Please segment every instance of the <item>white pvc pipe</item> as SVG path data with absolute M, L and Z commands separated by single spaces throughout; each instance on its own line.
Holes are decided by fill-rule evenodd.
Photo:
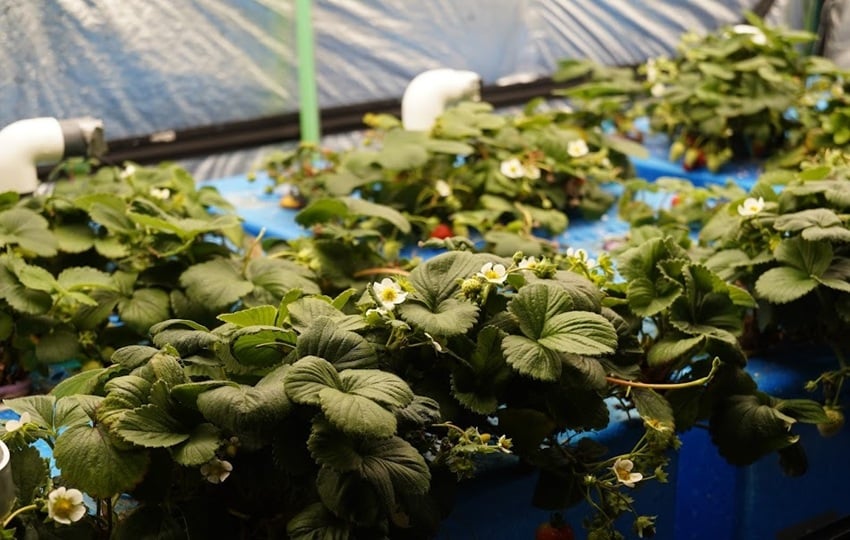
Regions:
M 465 99 L 478 101 L 480 97 L 481 79 L 476 72 L 443 68 L 426 71 L 416 76 L 408 85 L 403 95 L 402 102 L 402 122 L 404 129 L 415 131 L 429 131 L 433 126 L 435 120 L 451 104 Z
M 102 147 L 102 124 L 99 120 L 88 118 L 61 121 L 52 117 L 41 117 L 16 121 L 0 130 L 0 192 L 13 191 L 21 193 L 33 193 L 38 186 L 37 166 L 53 164 L 70 155 L 84 155 L 88 153 L 90 143 Z

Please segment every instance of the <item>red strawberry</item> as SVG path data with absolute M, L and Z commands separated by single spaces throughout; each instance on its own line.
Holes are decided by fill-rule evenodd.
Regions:
M 550 521 L 545 522 L 539 525 L 535 533 L 535 540 L 574 540 L 575 536 L 572 527 L 564 521 L 560 513 L 555 513 Z
M 430 238 L 434 238 L 443 239 L 448 238 L 453 236 L 453 231 L 450 225 L 444 223 L 440 223 L 432 230 L 430 234 Z
M 686 151 L 683 162 L 683 167 L 687 172 L 705 166 L 706 162 L 706 157 L 704 152 L 698 148 L 692 147 Z

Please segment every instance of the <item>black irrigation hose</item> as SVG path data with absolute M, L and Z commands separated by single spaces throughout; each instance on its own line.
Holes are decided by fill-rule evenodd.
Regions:
M 300 137 L 299 119 L 298 112 L 290 112 L 249 120 L 237 121 L 180 130 L 170 130 L 151 134 L 108 141 L 109 152 L 104 156 L 104 161 L 115 164 L 130 161 L 145 164 L 207 155 L 290 141 L 297 141 Z M 367 113 L 384 113 L 400 115 L 401 99 L 384 99 L 345 106 L 331 107 L 320 110 L 320 121 L 323 135 L 355 131 L 363 128 L 362 117 Z M 507 106 L 523 104 L 536 97 L 549 96 L 554 89 L 568 87 L 581 82 L 581 79 L 557 83 L 549 76 L 530 82 L 503 86 L 491 85 L 482 87 L 482 99 L 498 108 Z M 751 10 L 762 19 L 773 8 L 774 0 L 760 0 Z
M 297 141 L 300 136 L 298 112 L 291 112 L 250 120 L 231 122 L 182 130 L 167 131 L 141 136 L 108 141 L 109 150 L 103 159 L 116 164 L 126 161 L 132 161 L 143 164 L 230 151 L 286 141 Z M 362 119 L 365 113 L 385 113 L 399 115 L 401 106 L 399 98 L 366 102 L 352 105 L 326 108 L 320 112 L 322 133 L 325 135 L 352 131 L 364 128 Z M 553 89 L 569 85 L 554 82 L 551 78 L 541 78 L 532 82 L 505 86 L 486 86 L 482 88 L 482 99 L 498 107 L 521 104 L 535 97 L 549 95 Z

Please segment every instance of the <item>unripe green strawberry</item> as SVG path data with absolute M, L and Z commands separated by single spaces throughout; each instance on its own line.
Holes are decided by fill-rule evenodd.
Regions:
M 840 409 L 826 406 L 825 411 L 828 421 L 817 424 L 817 428 L 820 434 L 825 437 L 831 437 L 839 433 L 842 429 L 845 423 L 844 413 Z
M 670 148 L 668 157 L 670 161 L 676 161 L 683 156 L 686 150 L 686 147 L 683 142 L 677 141 L 672 144 Z

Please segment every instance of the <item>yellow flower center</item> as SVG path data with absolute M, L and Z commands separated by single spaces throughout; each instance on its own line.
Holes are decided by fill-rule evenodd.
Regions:
M 397 291 L 392 288 L 386 288 L 381 293 L 381 298 L 382 302 L 390 302 L 394 303 L 397 298 Z
M 75 509 L 75 504 L 69 499 L 59 497 L 53 503 L 53 513 L 58 517 L 63 518 L 70 519 L 71 512 Z
M 485 278 L 489 280 L 497 279 L 501 278 L 500 277 L 499 273 L 494 270 L 490 269 L 492 270 L 487 270 L 484 274 Z

